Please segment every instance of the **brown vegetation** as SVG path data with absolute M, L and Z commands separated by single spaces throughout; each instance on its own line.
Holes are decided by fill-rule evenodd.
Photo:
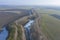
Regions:
M 16 12 L 18 13 L 13 12 L 9 11 L 11 12 L 4 12 L 7 10 L 1 11 L 0 12 L 0 27 L 1 27 L 14 21 L 22 17 L 29 15 L 27 10 L 26 10 L 22 9 L 24 10 L 20 10 L 19 9 L 20 13 Z M 14 9 L 17 11 L 19 10 Z

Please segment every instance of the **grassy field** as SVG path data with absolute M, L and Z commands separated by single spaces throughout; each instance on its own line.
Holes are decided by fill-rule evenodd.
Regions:
M 20 26 L 15 24 L 16 23 L 12 23 L 11 25 L 10 23 L 8 28 L 9 34 L 9 38 L 8 36 L 7 40 L 14 40 L 14 36 L 17 35 L 17 39 L 16 37 L 17 40 L 22 40 L 22 30 Z M 17 31 L 18 34 L 19 35 L 15 34 L 16 30 L 15 26 L 16 26 L 18 30 Z
M 59 11 L 54 11 L 54 10 L 51 12 L 45 11 L 47 12 L 43 13 L 41 11 L 41 27 L 43 32 L 47 37 L 49 40 L 60 40 L 60 20 L 54 17 L 49 15 L 50 14 L 55 14 L 53 13 L 58 14 L 60 13 Z M 44 11 L 43 10 L 43 12 L 44 12 Z
M 7 40 L 14 40 L 14 36 L 15 30 L 14 24 L 9 24 L 8 26 L 10 27 L 7 27 L 7 29 L 9 32 L 9 34 Z
M 14 9 L 16 10 L 12 9 L 14 10 L 10 9 L 8 11 L 4 10 L 2 10 L 4 11 L 0 10 L 0 27 L 1 27 L 14 21 L 18 19 L 19 18 L 29 15 L 27 11 L 29 10 L 21 9 L 23 10 L 19 9 Z

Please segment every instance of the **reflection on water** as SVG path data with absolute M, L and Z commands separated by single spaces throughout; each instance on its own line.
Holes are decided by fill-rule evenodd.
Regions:
M 6 27 L 4 27 L 2 32 L 0 34 L 0 40 L 6 40 L 7 36 L 8 36 L 8 30 L 7 32 Z
M 35 21 L 33 20 L 29 20 L 29 22 L 23 27 L 28 28 L 30 28 L 28 27 L 32 25 L 31 24 Z
M 26 40 L 31 40 L 32 38 L 31 39 L 30 28 L 31 26 L 34 21 L 35 20 L 29 20 L 29 22 L 24 26 L 26 35 Z

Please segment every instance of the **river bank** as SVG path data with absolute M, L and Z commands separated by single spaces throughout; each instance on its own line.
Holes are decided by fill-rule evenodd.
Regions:
M 11 24 L 9 24 L 7 28 L 9 32 L 9 36 L 8 36 L 7 40 L 14 40 L 14 36 L 15 37 L 14 35 L 16 32 L 17 36 L 16 34 L 17 38 L 15 39 L 19 40 L 23 40 L 27 39 L 23 36 L 25 35 L 23 25 L 25 25 L 28 21 L 29 23 L 28 19 L 29 20 L 28 16 L 26 16 L 22 18 L 15 21 Z M 17 29 L 16 30 L 16 28 L 17 28 Z

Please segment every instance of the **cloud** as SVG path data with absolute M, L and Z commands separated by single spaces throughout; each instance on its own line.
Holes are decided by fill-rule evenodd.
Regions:
M 4 4 L 13 5 L 57 5 L 58 6 L 59 5 L 60 7 L 60 0 L 0 0 L 0 4 Z

